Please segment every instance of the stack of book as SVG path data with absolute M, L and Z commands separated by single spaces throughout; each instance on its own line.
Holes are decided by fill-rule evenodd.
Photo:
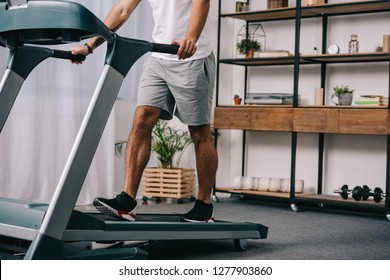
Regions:
M 248 95 L 249 97 L 245 99 L 245 103 L 247 104 L 266 105 L 287 105 L 292 104 L 293 100 L 293 95 L 289 93 L 249 93 Z M 298 96 L 298 103 L 300 103 L 300 96 Z
M 384 97 L 383 95 L 361 95 L 359 99 L 354 102 L 355 105 L 360 106 L 388 106 L 388 97 Z

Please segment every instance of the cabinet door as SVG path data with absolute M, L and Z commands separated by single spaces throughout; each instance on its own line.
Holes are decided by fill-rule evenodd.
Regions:
M 310 132 L 333 133 L 338 133 L 339 110 L 332 108 L 294 108 L 293 130 L 297 132 Z
M 214 124 L 215 128 L 222 129 L 241 129 L 248 130 L 271 131 L 292 131 L 292 108 L 281 108 L 247 107 L 237 108 L 239 107 L 216 107 L 215 109 Z
M 384 109 L 354 109 L 340 109 L 339 116 L 339 133 L 364 134 L 388 134 L 389 130 L 389 119 L 388 110 Z

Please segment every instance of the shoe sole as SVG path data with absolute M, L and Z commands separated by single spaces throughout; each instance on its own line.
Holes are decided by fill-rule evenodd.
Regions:
M 185 221 L 193 223 L 214 223 L 215 221 L 213 217 L 210 218 L 206 220 L 192 220 L 184 218 Z
M 205 220 L 196 220 L 186 219 L 184 216 L 183 218 L 185 221 L 195 223 L 214 223 L 215 221 L 214 216 L 214 212 L 213 212 L 211 217 Z
M 118 211 L 117 210 L 102 202 L 98 200 L 94 200 L 93 204 L 98 211 L 102 213 L 113 217 L 122 219 L 130 221 L 135 221 L 136 217 L 136 214 L 134 213 L 135 207 L 132 212 Z

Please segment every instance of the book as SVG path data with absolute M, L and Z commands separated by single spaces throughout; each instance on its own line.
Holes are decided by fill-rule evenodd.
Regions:
M 387 106 L 388 104 L 388 98 L 383 96 L 384 95 L 361 95 L 359 99 L 354 102 L 355 105 L 362 106 Z
M 263 51 L 259 53 L 259 57 L 261 58 L 274 57 L 285 57 L 292 56 L 292 55 L 289 51 L 285 50 L 270 50 L 268 51 Z

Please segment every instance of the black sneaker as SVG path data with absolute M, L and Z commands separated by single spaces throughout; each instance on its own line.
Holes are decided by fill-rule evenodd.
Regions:
M 135 210 L 137 203 L 134 199 L 125 192 L 123 191 L 112 199 L 98 198 L 100 197 L 94 199 L 93 203 L 97 210 L 103 213 L 114 217 L 123 219 L 131 221 L 135 221 L 136 215 Z
M 183 219 L 186 221 L 191 222 L 214 222 L 213 211 L 213 206 L 210 202 L 210 204 L 205 203 L 201 200 L 196 200 L 194 207 L 187 213 L 183 215 Z

